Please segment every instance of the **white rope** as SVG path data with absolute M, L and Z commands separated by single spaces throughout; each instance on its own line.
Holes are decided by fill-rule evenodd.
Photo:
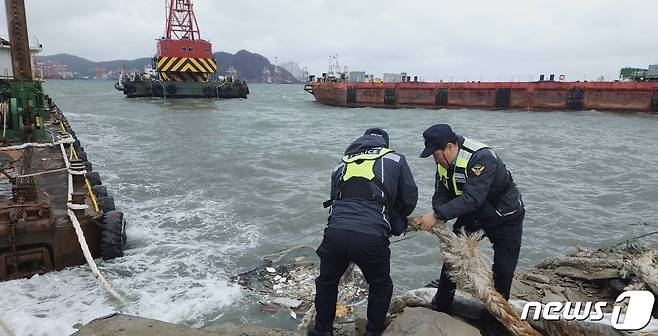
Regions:
M 103 276 L 98 269 L 94 261 L 85 239 L 84 234 L 76 217 L 73 210 L 69 209 L 67 212 L 75 229 L 78 239 L 79 243 L 81 247 L 85 258 L 88 264 L 95 276 L 100 285 L 122 304 L 127 306 L 128 302 L 122 296 L 115 291 Z
M 64 167 L 65 168 L 61 168 L 53 170 L 36 173 L 22 175 L 18 175 L 16 176 L 17 178 L 30 177 L 38 176 L 47 174 L 59 172 L 68 170 L 68 168 Z
M 14 146 L 0 147 L 0 151 L 20 150 L 24 149 L 28 147 L 35 147 L 39 148 L 46 147 L 53 147 L 57 146 L 61 144 L 68 144 L 73 143 L 76 141 L 75 140 L 69 137 L 60 140 L 56 142 L 46 143 L 25 143 L 20 145 Z
M 8 336 L 15 336 L 15 335 L 12 329 L 1 319 L 0 320 L 0 329 L 2 329 L 5 335 Z
M 89 206 L 85 204 L 73 204 L 69 203 L 68 206 L 69 209 L 74 210 L 84 210 L 89 208 Z
M 3 129 L 2 136 L 4 139 L 6 132 L 6 125 L 7 115 L 9 111 L 9 104 L 5 101 L 0 104 L 0 113 L 2 113 L 3 119 Z
M 68 177 L 68 190 L 67 205 L 69 208 L 67 211 L 69 217 L 74 227 L 81 248 L 86 261 L 100 285 L 122 304 L 127 305 L 127 300 L 125 299 L 113 289 L 98 269 L 87 244 L 79 222 L 73 210 L 81 210 L 87 208 L 87 205 L 72 204 L 73 182 L 73 171 L 71 171 L 70 161 L 67 156 L 63 144 L 60 144 L 60 150 L 66 166 L 69 172 Z M 86 173 L 86 170 L 81 173 Z
M 55 138 L 53 132 L 50 130 L 46 128 L 45 130 L 51 137 L 51 141 L 54 142 L 55 142 Z

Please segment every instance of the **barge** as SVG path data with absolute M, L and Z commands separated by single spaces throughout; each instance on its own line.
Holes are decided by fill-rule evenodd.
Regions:
M 108 259 L 122 256 L 126 239 L 124 214 L 115 209 L 114 200 L 107 191 L 66 118 L 50 97 L 43 94 L 42 81 L 33 71 L 35 64 L 28 43 L 24 0 L 6 0 L 10 45 L 11 63 L 4 67 L 12 72 L 0 81 L 0 121 L 2 125 L 0 143 L 0 232 L 0 281 L 12 280 L 93 262 L 92 258 L 102 257 Z
M 317 81 L 305 86 L 305 90 L 313 95 L 317 102 L 331 106 L 352 107 L 405 108 L 452 109 L 516 110 L 559 111 L 592 110 L 627 112 L 643 112 L 658 113 L 658 82 L 565 82 L 549 81 L 527 82 L 402 82 L 396 83 L 374 82 Z
M 167 7 L 168 13 L 165 34 L 157 43 L 157 52 L 152 61 L 152 73 L 135 73 L 131 77 L 123 76 L 120 81 L 115 84 L 115 88 L 122 91 L 128 98 L 143 97 L 186 98 L 247 98 L 249 91 L 246 81 L 237 79 L 235 73 L 231 73 L 224 77 L 219 77 L 217 73 L 219 68 L 215 58 L 212 53 L 212 45 L 209 41 L 202 39 L 197 21 L 194 13 L 192 0 L 170 0 Z

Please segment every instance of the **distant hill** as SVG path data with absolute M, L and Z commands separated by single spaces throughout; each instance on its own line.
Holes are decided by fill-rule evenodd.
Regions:
M 65 65 L 70 72 L 77 73 L 77 77 L 93 76 L 102 71 L 106 72 L 111 71 L 118 74 L 124 69 L 128 71 L 143 71 L 144 67 L 151 64 L 151 58 L 140 58 L 132 60 L 117 60 L 98 62 L 94 62 L 78 56 L 63 53 L 53 55 L 43 56 L 39 56 L 38 60 L 43 63 L 51 63 Z M 239 79 L 247 80 L 249 82 L 260 82 L 261 80 L 264 67 L 268 68 L 273 76 L 275 67 L 268 59 L 261 55 L 256 53 L 252 53 L 246 50 L 240 50 L 236 54 L 232 54 L 224 52 L 216 52 L 214 55 L 218 63 L 220 75 L 225 75 L 229 67 L 232 66 L 237 70 Z M 281 67 L 282 81 L 295 83 L 299 82 L 291 73 Z
M 224 52 L 213 53 L 220 67 L 220 73 L 223 74 L 222 70 L 226 71 L 229 66 L 234 66 L 238 71 L 238 78 L 245 79 L 249 82 L 260 82 L 261 80 L 263 70 L 266 66 L 270 71 L 270 72 L 273 77 L 275 67 L 268 59 L 261 55 L 256 53 L 252 53 L 246 50 L 239 50 L 236 54 L 232 54 Z M 288 71 L 280 67 L 283 82 L 287 82 L 298 83 L 299 81 Z

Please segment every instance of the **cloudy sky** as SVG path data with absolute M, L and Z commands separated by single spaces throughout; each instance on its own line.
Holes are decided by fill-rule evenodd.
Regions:
M 440 0 L 332 0 L 243 0 L 237 1 L 193 0 L 203 39 L 212 41 L 215 51 L 235 52 L 243 48 L 264 55 L 272 61 L 277 57 L 282 61 L 292 60 L 309 67 L 311 73 L 320 73 L 327 70 L 329 55 L 338 54 L 339 65 L 376 74 L 405 71 L 410 74 L 418 74 L 427 80 L 459 80 L 470 79 L 495 80 L 528 79 L 542 73 L 566 74 L 569 80 L 617 75 L 620 67 L 629 65 L 645 67 L 658 62 L 658 0 L 497 0 L 448 1 Z M 164 0 L 25 0 L 28 12 L 29 34 L 38 38 L 44 46 L 43 54 L 70 53 L 96 61 L 144 57 L 154 54 L 155 41 L 164 31 Z M 6 21 L 2 14 L 2 34 L 6 35 Z

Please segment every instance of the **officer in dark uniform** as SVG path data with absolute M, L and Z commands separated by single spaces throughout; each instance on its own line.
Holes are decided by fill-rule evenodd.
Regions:
M 448 124 L 438 124 L 432 126 L 423 133 L 425 148 L 420 157 L 424 158 L 432 156 L 437 164 L 435 191 L 432 201 L 433 211 L 423 216 L 420 221 L 421 228 L 428 231 L 436 225 L 441 225 L 446 221 L 457 218 L 453 228 L 456 234 L 464 227 L 468 233 L 482 229 L 493 245 L 494 254 L 493 273 L 495 289 L 508 300 L 521 245 L 523 221 L 525 212 L 521 195 L 504 163 L 489 146 L 472 139 L 457 136 Z M 456 285 L 448 278 L 448 269 L 444 263 L 441 273 L 438 291 L 432 302 L 433 309 L 451 314 Z M 504 328 L 487 312 L 482 318 L 482 329 L 484 335 L 505 335 Z
M 402 234 L 407 228 L 406 218 L 414 211 L 417 201 L 417 188 L 409 167 L 404 156 L 388 148 L 389 144 L 389 135 L 382 128 L 374 128 L 366 131 L 364 135 L 357 139 L 346 149 L 342 161 L 335 169 L 332 175 L 331 190 L 331 199 L 324 204 L 330 208 L 327 227 L 317 253 L 321 260 L 320 274 L 316 280 L 316 290 L 315 303 L 317 313 L 314 327 L 308 330 L 308 335 L 332 335 L 339 281 L 351 262 L 359 266 L 369 286 L 367 314 L 368 320 L 366 335 L 379 335 L 383 332 L 385 319 L 392 295 L 393 285 L 390 275 L 390 261 L 389 236 Z

